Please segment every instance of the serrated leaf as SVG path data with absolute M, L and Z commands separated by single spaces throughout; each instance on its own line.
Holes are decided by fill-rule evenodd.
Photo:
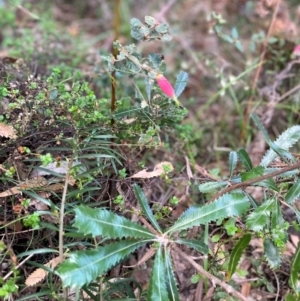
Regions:
M 244 182 L 258 177 L 262 175 L 263 175 L 264 171 L 264 167 L 262 166 L 258 166 L 246 172 L 243 172 L 241 175 L 242 182 Z
M 209 182 L 203 183 L 198 186 L 200 192 L 205 193 L 215 192 L 217 189 L 228 185 L 228 182 L 226 181 L 221 181 L 219 182 Z
M 184 72 L 185 71 L 180 71 L 177 77 L 174 89 L 176 97 L 179 97 L 185 88 L 187 83 L 188 77 L 188 73 Z
M 295 144 L 300 138 L 300 126 L 293 126 L 285 131 L 276 139 L 274 143 L 284 150 L 287 150 Z M 265 167 L 271 164 L 278 156 L 278 154 L 273 150 L 271 149 L 267 151 L 267 152 L 263 158 L 260 163 L 261 166 L 265 166 Z
M 246 150 L 242 148 L 243 149 L 240 149 L 237 153 L 237 154 L 239 158 L 239 159 L 242 163 L 246 169 L 248 171 L 252 169 L 253 168 L 251 160 Z
M 229 166 L 230 178 L 231 178 L 237 165 L 238 157 L 236 152 L 232 151 L 229 154 Z
M 243 252 L 247 247 L 248 246 L 251 239 L 251 234 L 245 234 L 244 236 L 240 238 L 240 239 L 234 247 L 231 253 L 231 254 L 228 266 L 228 271 L 227 280 L 229 280 L 234 273 L 239 262 Z
M 150 280 L 150 284 L 148 289 L 148 293 L 147 300 L 150 301 L 169 301 L 166 283 L 166 275 L 164 257 L 162 251 L 162 247 L 160 246 L 157 250 L 157 251 L 154 263 Z
M 244 193 L 247 197 L 251 204 L 253 208 L 257 208 L 258 206 L 258 205 L 256 201 L 253 197 L 253 196 L 248 193 L 245 191 L 244 192 Z
M 97 248 L 92 250 L 79 251 L 75 253 L 71 253 L 69 258 L 59 266 L 57 273 L 62 280 L 64 287 L 79 288 L 89 283 L 110 269 L 119 262 L 145 243 L 140 241 L 132 240 L 127 240 L 106 245 L 106 246 Z
M 297 248 L 295 254 L 293 258 L 293 262 L 292 262 L 290 275 L 289 282 L 290 287 L 298 294 L 300 293 L 300 282 L 299 278 L 300 266 L 300 242 L 298 242 Z
M 165 260 L 166 276 L 167 292 L 168 290 L 169 300 L 172 301 L 180 301 L 180 300 L 177 287 L 176 279 L 173 270 L 171 257 L 169 249 L 165 250 Z
M 244 194 L 238 193 L 233 193 L 229 194 L 225 194 L 213 202 L 207 205 L 199 207 L 191 207 L 169 228 L 166 233 L 171 233 L 177 231 L 187 229 L 196 226 L 202 225 L 217 220 L 240 215 L 246 211 L 249 207 L 249 203 L 247 198 Z
M 276 200 L 273 198 L 267 200 L 261 205 L 257 208 L 249 215 L 248 216 L 246 220 L 246 226 L 250 229 L 256 232 L 260 231 L 267 225 L 270 220 L 270 217 L 271 213 L 275 208 Z
M 158 232 L 162 233 L 162 231 L 153 214 L 149 206 L 148 201 L 144 193 L 140 187 L 136 184 L 133 185 L 135 196 L 136 196 L 141 207 L 148 219 L 156 229 Z
M 178 239 L 174 241 L 179 244 L 183 244 L 198 251 L 199 252 L 204 254 L 208 254 L 209 250 L 208 246 L 202 240 L 186 239 Z
M 298 197 L 300 193 L 300 180 L 299 180 L 290 188 L 285 197 L 285 201 L 289 204 L 292 204 Z
M 277 247 L 275 245 L 270 239 L 265 239 L 264 244 L 264 252 L 269 265 L 271 268 L 275 268 L 279 267 L 281 263 L 281 259 L 280 254 Z
M 271 228 L 274 229 L 279 226 L 282 226 L 284 222 L 283 216 L 282 215 L 282 211 L 280 207 L 280 204 L 275 198 L 274 203 L 274 208 L 271 215 Z
M 136 223 L 130 221 L 123 217 L 104 209 L 92 208 L 82 205 L 75 208 L 75 221 L 74 226 L 78 228 L 80 232 L 84 233 L 86 235 L 93 235 L 93 237 L 100 235 L 104 236 L 108 238 L 122 238 L 126 237 L 143 238 L 149 238 L 147 239 L 155 238 L 155 235 L 147 229 Z

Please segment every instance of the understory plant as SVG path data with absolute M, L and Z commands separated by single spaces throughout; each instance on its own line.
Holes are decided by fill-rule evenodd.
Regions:
M 235 272 L 242 256 L 246 251 L 252 237 L 260 237 L 263 241 L 265 261 L 273 269 L 278 268 L 282 261 L 282 253 L 288 238 L 287 229 L 293 225 L 284 219 L 280 204 L 283 203 L 292 209 L 297 219 L 294 224 L 299 224 L 300 213 L 294 204 L 300 193 L 299 163 L 289 150 L 300 138 L 300 126 L 293 126 L 280 135 L 276 141 L 272 141 L 256 115 L 252 115 L 252 119 L 263 135 L 270 148 L 266 153 L 258 166 L 253 166 L 249 155 L 245 149 L 229 152 L 229 176 L 223 179 L 199 184 L 199 191 L 207 195 L 208 203 L 203 206 L 193 206 L 186 210 L 177 220 L 167 227 L 162 227 L 156 218 L 142 189 L 138 184 L 133 184 L 133 190 L 138 203 L 137 207 L 130 206 L 131 212 L 137 216 L 142 224 L 128 220 L 124 217 L 105 208 L 94 208 L 84 205 L 74 207 L 75 217 L 74 225 L 78 232 L 95 239 L 101 237 L 106 242 L 91 249 L 66 254 L 67 259 L 60 265 L 56 272 L 62 280 L 63 286 L 79 289 L 83 288 L 91 296 L 95 283 L 99 282 L 114 266 L 127 258 L 132 253 L 146 244 L 150 249 L 139 264 L 149 260 L 154 255 L 154 260 L 146 300 L 180 300 L 177 285 L 176 276 L 173 267 L 172 253 L 175 252 L 191 263 L 199 274 L 213 281 L 238 300 L 247 300 L 244 296 L 227 283 Z M 213 268 L 210 272 L 195 262 L 180 249 L 182 245 L 193 249 L 206 256 L 214 254 L 205 238 L 187 239 L 184 234 L 187 229 L 200 226 L 206 227 L 211 222 L 223 223 L 228 233 L 234 238 L 235 244 L 225 267 L 219 266 L 219 270 L 227 272 L 225 278 L 219 278 L 214 275 Z M 145 60 L 137 53 L 134 45 L 124 47 L 117 41 L 114 46 L 120 51 L 116 59 L 112 56 L 107 59 L 111 71 L 120 70 L 133 74 L 146 74 L 145 80 L 147 97 L 150 102 L 154 80 L 167 79 L 160 74 L 164 71 L 163 61 L 156 55 L 152 54 Z M 155 38 L 166 33 L 165 27 L 160 25 L 152 18 L 146 16 L 144 24 L 134 18 L 131 22 L 133 37 L 141 39 Z M 299 244 L 291 266 L 289 281 L 291 292 L 286 295 L 286 301 L 300 300 L 300 289 L 298 275 L 300 268 Z M 187 79 L 183 72 L 179 77 L 174 92 L 168 82 L 158 83 L 163 92 L 173 100 L 176 108 L 180 106 L 177 97 L 184 86 L 179 79 Z M 259 201 L 245 189 L 251 186 L 261 187 L 263 198 Z M 158 94 L 158 102 L 151 104 L 161 108 L 163 95 Z M 142 106 L 148 107 L 148 102 L 138 92 Z M 276 166 L 273 162 L 279 159 L 284 162 L 285 166 Z M 234 221 L 235 216 L 245 223 L 239 227 Z M 242 166 L 242 171 L 237 169 L 238 163 Z M 115 116 L 123 113 L 117 110 Z

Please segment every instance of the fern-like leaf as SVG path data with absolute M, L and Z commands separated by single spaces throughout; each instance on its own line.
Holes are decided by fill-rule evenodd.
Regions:
M 288 129 L 279 136 L 274 143 L 282 149 L 287 150 L 295 144 L 300 138 L 300 126 L 294 126 Z M 263 158 L 260 163 L 261 166 L 265 166 L 266 167 L 272 163 L 278 156 L 278 155 L 274 150 L 270 149 L 269 149 Z
M 100 235 L 104 236 L 108 238 L 121 238 L 125 237 L 142 238 L 149 238 L 147 239 L 155 238 L 155 235 L 147 229 L 136 223 L 130 221 L 123 217 L 104 209 L 95 208 L 93 209 L 89 207 L 81 205 L 75 208 L 75 221 L 74 226 L 78 228 L 80 232 L 84 233 L 86 235 L 91 235 L 94 237 Z
M 110 269 L 131 253 L 147 242 L 145 241 L 127 240 L 106 245 L 106 246 L 90 250 L 79 251 L 75 253 L 71 253 L 69 258 L 59 266 L 57 273 L 62 280 L 64 287 L 77 287 L 79 288 L 89 283 Z
M 148 293 L 147 301 L 169 301 L 166 282 L 166 275 L 164 258 L 162 250 L 162 246 L 160 246 L 157 251 L 152 271 Z
M 244 194 L 238 193 L 232 193 L 230 194 L 226 194 L 222 196 L 213 202 L 207 205 L 200 207 L 192 207 L 187 210 L 165 233 L 170 233 L 205 224 L 216 220 L 240 215 L 246 211 L 250 206 L 247 198 Z

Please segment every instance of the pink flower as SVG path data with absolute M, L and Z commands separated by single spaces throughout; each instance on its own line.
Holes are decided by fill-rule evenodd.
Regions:
M 300 45 L 299 45 L 295 46 L 295 47 L 293 51 L 292 56 L 294 58 L 298 58 L 296 59 L 300 58 Z
M 178 101 L 176 96 L 175 93 L 174 89 L 170 82 L 161 74 L 157 74 L 156 77 L 157 83 L 160 88 L 165 95 L 173 99 L 177 105 L 180 105 L 179 101 Z

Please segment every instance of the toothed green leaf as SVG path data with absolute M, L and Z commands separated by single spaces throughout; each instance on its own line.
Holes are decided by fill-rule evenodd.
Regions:
M 300 242 L 298 242 L 298 244 L 293 260 L 291 267 L 291 271 L 289 280 L 289 284 L 294 291 L 298 294 L 300 294 L 300 282 L 299 278 L 300 268 Z
M 143 211 L 149 220 L 156 229 L 158 232 L 162 233 L 162 231 L 153 214 L 149 206 L 148 201 L 144 193 L 140 187 L 136 184 L 134 184 L 133 187 L 134 188 L 134 192 Z
M 232 177 L 235 169 L 237 165 L 238 157 L 237 153 L 233 151 L 232 150 L 229 154 L 229 166 L 230 178 Z
M 284 150 L 287 150 L 293 146 L 300 138 L 300 126 L 293 126 L 284 132 L 276 139 L 274 143 Z M 265 155 L 262 160 L 261 159 L 260 165 L 265 167 L 271 164 L 278 156 L 278 155 L 274 150 L 270 149 Z
M 170 301 L 180 301 L 179 295 L 178 292 L 176 278 L 173 271 L 172 262 L 170 252 L 167 248 L 167 250 L 165 250 L 165 259 L 166 273 L 167 289 Z
M 245 234 L 244 236 L 240 238 L 240 239 L 234 247 L 231 253 L 231 254 L 228 266 L 228 271 L 227 280 L 231 278 L 231 277 L 234 273 L 242 255 L 244 250 L 247 248 L 251 239 L 251 234 Z
M 170 300 L 168 296 L 166 281 L 167 281 L 166 274 L 164 258 L 162 251 L 162 247 L 160 246 L 157 250 L 157 251 L 151 276 L 150 280 L 150 284 L 148 289 L 148 293 L 147 300 L 150 301 L 168 301 Z
M 202 225 L 214 221 L 223 219 L 229 217 L 237 216 L 243 214 L 250 206 L 247 198 L 244 194 L 238 193 L 232 193 L 230 194 L 226 194 L 222 196 L 213 202 L 207 205 L 199 207 L 192 207 L 185 211 L 181 217 L 168 229 L 166 233 L 170 233 L 181 230 L 187 229 L 192 227 Z
M 209 250 L 208 246 L 201 240 L 189 239 L 178 239 L 174 241 L 179 244 L 183 244 L 198 251 L 199 252 L 204 254 L 208 254 Z
M 246 169 L 248 171 L 252 169 L 252 163 L 250 158 L 246 150 L 244 149 L 240 149 L 237 153 L 239 159 L 242 163 Z
M 71 253 L 69 258 L 59 266 L 57 273 L 62 280 L 64 287 L 77 287 L 79 288 L 91 282 L 117 264 L 131 253 L 147 242 L 143 242 L 134 240 L 127 240 L 111 244 L 91 250 L 79 251 L 75 253 Z
M 75 221 L 74 226 L 78 228 L 80 232 L 86 235 L 91 235 L 94 237 L 100 235 L 104 236 L 108 238 L 121 238 L 125 237 L 144 238 L 155 238 L 155 235 L 147 229 L 136 223 L 130 221 L 123 217 L 104 209 L 95 208 L 91 208 L 86 206 L 80 205 L 75 210 Z
M 292 204 L 298 197 L 300 193 L 300 180 L 299 180 L 290 188 L 285 197 L 285 201 L 289 204 Z
M 247 217 L 246 222 L 246 226 L 250 229 L 256 232 L 261 231 L 268 223 L 270 219 L 271 213 L 272 211 L 276 209 L 276 201 L 274 198 L 270 198 L 272 199 L 267 200 L 261 205 L 258 207 Z
M 281 262 L 281 257 L 277 247 L 275 245 L 270 239 L 265 239 L 264 244 L 264 250 L 265 256 L 271 268 L 277 268 L 280 266 Z

